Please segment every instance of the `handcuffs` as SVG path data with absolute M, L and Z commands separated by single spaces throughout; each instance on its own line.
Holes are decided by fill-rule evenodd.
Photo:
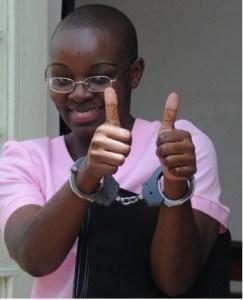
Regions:
M 160 185 L 160 178 L 162 177 L 163 173 L 162 167 L 158 167 L 153 173 L 149 179 L 142 186 L 142 193 L 136 196 L 131 196 L 131 203 L 135 202 L 142 199 L 146 202 L 148 206 L 157 206 L 164 205 L 168 207 L 172 207 L 181 205 L 187 201 L 191 199 L 195 188 L 195 180 L 194 176 L 193 176 L 187 180 L 188 186 L 188 192 L 182 198 L 174 200 L 167 198 L 161 190 Z M 76 185 L 76 175 L 79 169 L 84 165 L 86 157 L 82 157 L 75 161 L 70 170 L 72 172 L 70 173 L 69 182 L 71 190 L 80 198 L 88 200 L 89 202 L 93 202 L 97 203 L 101 205 L 109 206 L 115 201 L 119 201 L 125 203 L 119 195 L 119 183 L 115 180 L 113 176 L 105 176 L 101 181 L 100 185 L 98 189 L 95 193 L 90 194 L 82 192 Z M 129 200 L 128 196 L 125 200 Z M 129 201 L 125 202 L 129 204 Z M 136 201 L 133 200 L 136 198 Z

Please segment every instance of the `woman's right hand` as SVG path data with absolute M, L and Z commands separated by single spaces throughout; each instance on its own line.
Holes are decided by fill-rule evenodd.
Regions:
M 123 164 L 131 149 L 131 132 L 128 130 L 120 127 L 120 123 L 118 111 L 118 101 L 116 93 L 113 88 L 107 88 L 104 93 L 104 97 L 106 114 L 106 119 L 105 123 L 97 127 L 90 144 L 85 163 L 85 167 L 78 171 L 77 178 L 77 184 L 81 190 L 88 193 L 96 190 L 99 185 L 101 178 L 115 173 L 119 166 Z

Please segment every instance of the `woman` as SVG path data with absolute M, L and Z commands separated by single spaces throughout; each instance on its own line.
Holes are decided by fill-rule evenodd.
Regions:
M 10 141 L 4 145 L 0 162 L 0 220 L 9 254 L 23 269 L 35 277 L 32 297 L 71 297 L 77 248 L 76 242 L 80 229 L 90 225 L 81 238 L 87 233 L 91 255 L 83 259 L 85 271 L 88 265 L 91 273 L 85 272 L 81 296 L 102 297 L 152 297 L 164 294 L 173 296 L 182 294 L 190 289 L 215 243 L 218 233 L 225 231 L 229 210 L 219 202 L 220 190 L 215 150 L 209 138 L 188 121 L 176 120 L 176 114 L 179 108 L 178 94 L 170 94 L 164 106 L 162 122 L 150 122 L 134 118 L 130 112 L 131 91 L 138 86 L 144 69 L 144 60 L 138 56 L 136 31 L 125 15 L 113 8 L 101 5 L 86 5 L 69 14 L 57 27 L 50 44 L 50 63 L 45 71 L 51 97 L 64 121 L 71 130 L 70 134 L 52 139 L 46 138 L 20 142 Z M 117 181 L 122 189 L 139 194 L 146 191 L 142 187 L 158 167 L 163 167 L 164 173 L 152 180 L 159 198 L 147 197 L 124 208 L 121 201 L 116 201 Z M 156 205 L 156 212 L 150 206 Z M 134 277 L 128 273 L 134 271 Z

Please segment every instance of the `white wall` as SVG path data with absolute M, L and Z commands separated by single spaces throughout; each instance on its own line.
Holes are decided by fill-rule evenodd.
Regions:
M 231 215 L 229 225 L 234 239 L 241 240 L 241 188 L 242 184 L 241 177 L 241 0 L 155 0 L 151 1 L 143 0 L 129 0 L 117 1 L 113 0 L 91 1 L 76 0 L 76 5 L 91 3 L 101 3 L 111 5 L 121 9 L 131 18 L 137 28 L 140 46 L 140 55 L 144 57 L 146 62 L 146 69 L 141 85 L 135 93 L 132 105 L 132 111 L 138 116 L 152 120 L 161 119 L 163 103 L 170 91 L 174 90 L 180 93 L 181 99 L 180 117 L 190 120 L 208 134 L 214 142 L 218 154 L 220 175 L 222 187 L 222 202 L 231 207 Z
M 52 1 L 48 1 L 48 41 L 49 41 L 54 30 L 57 25 L 61 19 L 62 1 L 63 0 L 50 0 Z M 47 110 L 47 128 L 48 136 L 50 137 L 54 137 L 59 135 L 59 115 L 56 108 L 52 102 L 48 99 Z
M 44 72 L 47 61 L 47 26 L 48 22 L 47 15 L 47 0 L 33 2 L 32 0 L 9 0 L 8 2 L 8 94 L 7 98 L 8 102 L 8 139 L 15 139 L 20 140 L 39 137 L 47 134 L 47 110 L 46 87 L 44 79 Z

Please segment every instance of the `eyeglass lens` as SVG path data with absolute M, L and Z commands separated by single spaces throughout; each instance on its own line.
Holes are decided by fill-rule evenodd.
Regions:
M 49 79 L 49 84 L 51 89 L 55 91 L 63 93 L 72 91 L 76 83 L 82 84 L 90 91 L 98 92 L 99 91 L 104 91 L 107 87 L 111 86 L 112 81 L 109 77 L 105 76 L 92 76 L 94 77 L 89 77 L 82 81 L 75 83 L 72 79 L 68 78 L 60 77 L 53 77 Z

